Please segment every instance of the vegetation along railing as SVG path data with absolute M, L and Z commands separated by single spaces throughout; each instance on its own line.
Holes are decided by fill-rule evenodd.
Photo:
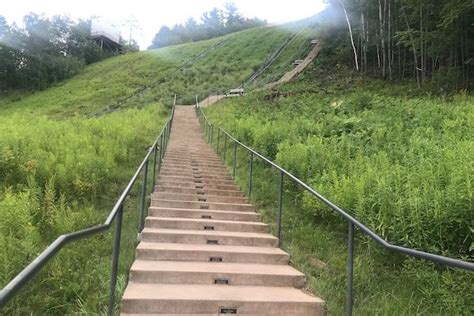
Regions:
M 225 163 L 228 146 L 232 146 L 232 174 L 235 179 L 237 163 L 237 150 L 239 146 L 249 153 L 248 197 L 250 198 L 252 193 L 252 184 L 253 162 L 254 158 L 258 158 L 267 164 L 276 169 L 279 174 L 276 221 L 276 234 L 281 242 L 282 212 L 282 207 L 285 177 L 291 180 L 334 211 L 339 214 L 342 218 L 348 222 L 348 244 L 347 279 L 346 310 L 348 315 L 352 315 L 353 303 L 353 275 L 354 251 L 355 229 L 359 229 L 362 233 L 368 236 L 372 239 L 379 245 L 391 251 L 414 257 L 423 259 L 449 267 L 464 269 L 470 271 L 474 271 L 474 263 L 451 258 L 417 250 L 391 244 L 345 211 L 289 172 L 251 148 L 242 143 L 219 126 L 214 125 L 209 121 L 199 105 L 198 97 L 196 96 L 196 100 L 195 109 L 208 143 L 212 145 L 213 140 L 216 142 L 217 154 L 220 154 L 219 150 L 219 142 L 224 141 L 223 159 Z M 214 134 L 217 134 L 215 141 Z
M 51 244 L 0 291 L 0 307 L 2 307 L 29 281 L 38 273 L 45 264 L 50 260 L 67 244 L 74 241 L 97 234 L 102 233 L 110 229 L 115 219 L 115 226 L 111 270 L 110 289 L 108 307 L 108 315 L 113 315 L 115 303 L 115 299 L 122 228 L 123 211 L 125 200 L 130 193 L 133 186 L 141 174 L 143 174 L 143 180 L 141 189 L 139 214 L 138 233 L 142 231 L 144 226 L 145 210 L 146 187 L 148 175 L 148 167 L 150 158 L 152 158 L 153 167 L 152 172 L 152 180 L 153 186 L 155 185 L 156 173 L 160 171 L 161 165 L 167 146 L 173 121 L 176 102 L 176 96 L 175 96 L 172 109 L 166 122 L 158 136 L 148 151 L 141 163 L 116 202 L 104 223 L 100 225 L 77 231 L 66 234 L 60 236 Z

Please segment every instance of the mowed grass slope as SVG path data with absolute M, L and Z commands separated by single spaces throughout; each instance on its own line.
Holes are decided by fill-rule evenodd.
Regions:
M 203 97 L 212 89 L 227 89 L 237 86 L 252 74 L 293 31 L 278 28 L 260 27 L 210 40 L 120 56 L 87 67 L 78 75 L 44 91 L 32 92 L 17 92 L 0 97 L 0 249 L 0 286 L 4 286 L 60 234 L 92 226 L 102 222 L 164 123 L 175 93 L 181 103 L 192 103 L 196 93 Z M 81 312 L 90 314 L 103 312 L 107 303 L 112 236 L 107 233 L 66 247 L 35 279 L 31 281 L 1 313 L 6 314 L 22 314 L 61 315 Z M 135 248 L 139 185 L 139 181 L 126 205 L 119 288 L 123 289 Z
M 474 145 L 474 98 L 466 93 L 443 98 L 426 95 L 411 85 L 397 85 L 358 77 L 345 70 L 334 71 L 323 64 L 324 56 L 297 81 L 279 86 L 270 91 L 260 91 L 241 98 L 227 99 L 205 110 L 210 121 L 224 128 L 310 185 L 392 243 L 462 259 L 472 261 L 474 207 L 472 190 Z M 355 313 L 363 315 L 458 315 L 469 314 L 474 308 L 474 276 L 468 272 L 440 267 L 427 262 L 391 254 L 358 232 L 355 266 Z M 292 256 L 294 264 L 308 275 L 312 289 L 327 301 L 329 312 L 337 315 L 344 314 L 347 247 L 347 223 L 339 216 L 287 180 L 285 186 L 283 216 L 283 244 Z M 253 198 L 269 223 L 275 223 L 278 173 L 260 163 L 254 163 Z M 239 155 L 238 180 L 245 191 L 248 184 L 248 155 L 241 151 Z

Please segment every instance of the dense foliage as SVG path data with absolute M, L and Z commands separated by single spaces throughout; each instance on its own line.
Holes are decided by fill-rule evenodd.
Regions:
M 267 23 L 257 18 L 246 18 L 239 13 L 235 3 L 226 3 L 223 10 L 216 8 L 204 13 L 198 23 L 192 16 L 183 24 L 177 24 L 171 28 L 167 26 L 162 26 L 159 31 L 155 36 L 149 49 L 154 49 L 166 46 L 209 39 L 231 33 L 262 25 Z
M 474 143 L 472 126 L 474 102 L 470 95 L 461 94 L 449 99 L 426 97 L 411 85 L 396 86 L 348 76 L 347 70 L 334 73 L 330 67 L 323 71 L 318 66 L 305 74 L 301 82 L 286 84 L 273 91 L 262 91 L 243 98 L 233 98 L 206 110 L 211 122 L 221 126 L 310 185 L 392 243 L 473 261 L 473 230 L 472 162 Z M 432 314 L 459 314 L 472 309 L 472 287 L 472 277 L 467 273 L 435 268 L 428 264 L 393 255 L 360 237 L 357 248 L 356 284 L 357 308 L 361 314 L 423 313 Z M 342 313 L 344 298 L 340 293 L 345 277 L 345 251 L 347 224 L 335 213 L 287 180 L 284 196 L 284 242 L 301 267 L 314 278 L 313 286 L 317 293 L 328 299 L 330 310 L 336 314 Z M 271 168 L 256 161 L 254 180 L 254 197 L 268 221 L 274 223 L 278 176 Z M 238 163 L 240 184 L 245 189 L 248 182 L 248 155 L 242 152 Z M 404 284 L 401 292 L 397 284 Z
M 298 94 L 294 97 L 280 98 L 270 103 L 249 98 L 248 103 L 228 102 L 221 112 L 217 107 L 212 113 L 240 138 L 309 183 L 313 184 L 323 193 L 378 231 L 381 235 L 400 244 L 439 253 L 446 253 L 456 256 L 467 256 L 472 249 L 473 236 L 470 229 L 473 203 L 470 182 L 472 175 L 473 140 L 472 119 L 472 98 L 460 96 L 449 106 L 444 106 L 442 101 L 413 98 L 405 100 L 359 89 L 343 95 Z M 309 198 L 304 206 L 311 215 L 327 218 L 338 216 L 317 207 Z
M 335 59 L 338 63 L 351 62 L 356 70 L 393 80 L 416 79 L 419 87 L 432 81 L 437 91 L 442 92 L 471 87 L 474 69 L 473 51 L 474 47 L 474 31 L 472 24 L 474 17 L 474 5 L 473 1 L 455 0 L 443 1 L 423 0 L 328 0 L 331 7 L 319 16 L 318 23 L 322 30 L 321 37 L 325 38 L 325 43 L 332 47 L 331 53 L 339 55 Z
M 4 286 L 53 240 L 61 234 L 89 227 L 104 220 L 118 194 L 123 188 L 160 129 L 166 113 L 162 105 L 154 104 L 140 110 L 130 110 L 92 119 L 71 118 L 59 121 L 49 119 L 45 116 L 34 113 L 21 112 L 0 116 L 0 220 L 1 275 L 0 286 Z M 39 314 L 60 315 L 79 311 L 98 312 L 106 303 L 110 266 L 111 240 L 108 233 L 94 238 L 85 239 L 67 248 L 43 270 L 40 276 L 28 284 L 2 312 L 9 314 L 21 314 L 34 312 Z M 127 209 L 124 246 L 129 248 L 122 253 L 122 262 L 129 262 L 133 257 L 134 239 L 138 212 L 135 200 Z M 127 274 L 125 267 L 121 279 L 125 278 Z
M 8 25 L 4 17 L 0 16 L 0 92 L 5 92 L 14 89 L 43 89 L 54 83 L 56 83 L 77 73 L 86 65 L 103 59 L 114 54 L 106 50 L 102 51 L 100 47 L 92 38 L 90 34 L 90 21 L 73 22 L 69 18 L 55 15 L 52 19 L 32 13 L 24 17 L 24 27 L 20 27 L 15 24 Z

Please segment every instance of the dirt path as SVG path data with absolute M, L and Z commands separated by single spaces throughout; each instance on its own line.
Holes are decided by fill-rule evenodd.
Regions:
M 314 45 L 314 46 L 302 62 L 294 68 L 287 72 L 277 81 L 266 84 L 263 88 L 256 89 L 253 91 L 260 91 L 264 89 L 270 89 L 277 85 L 288 82 L 296 77 L 307 68 L 320 53 L 322 47 L 320 43 Z M 226 97 L 225 95 L 212 95 L 200 102 L 200 107 L 206 107 L 215 103 Z
M 219 101 L 224 98 L 225 98 L 225 95 L 212 95 L 199 102 L 199 105 L 202 107 L 206 107 L 215 103 Z
M 314 59 L 318 56 L 321 49 L 321 45 L 322 44 L 318 43 L 311 50 L 303 61 L 293 69 L 284 74 L 278 81 L 270 83 L 264 86 L 264 88 L 272 88 L 277 85 L 283 83 L 289 82 L 290 81 L 297 76 L 309 66 Z

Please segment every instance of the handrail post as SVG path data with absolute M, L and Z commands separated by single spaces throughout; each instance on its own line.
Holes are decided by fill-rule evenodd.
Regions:
M 164 142 L 163 138 L 164 132 L 163 132 L 160 137 L 160 152 L 161 156 L 160 163 L 161 166 L 161 161 L 163 160 L 164 156 Z
M 166 128 L 164 128 L 162 134 L 162 141 L 163 149 L 167 148 L 166 147 Z
M 158 156 L 158 167 L 157 174 L 159 175 L 161 169 L 162 159 L 162 154 L 163 148 L 159 146 L 158 145 L 158 150 L 159 148 L 160 152 Z
M 158 144 L 155 144 L 154 149 L 153 167 L 152 180 L 152 188 L 154 188 L 156 184 L 156 174 L 157 162 Z
M 354 224 L 349 221 L 348 240 L 348 251 L 347 274 L 347 289 L 346 308 L 346 312 L 348 316 L 352 316 L 353 306 L 353 272 L 354 250 Z
M 108 309 L 108 315 L 111 316 L 114 314 L 115 296 L 116 287 L 118 270 L 119 259 L 121 236 L 122 223 L 123 213 L 123 205 L 121 205 L 117 213 L 116 218 L 116 226 L 114 236 L 114 243 L 112 259 L 112 266 L 110 286 L 110 291 Z
M 165 139 L 165 147 L 166 149 L 169 141 L 169 122 L 166 126 L 165 131 L 166 131 L 165 136 L 166 134 Z
M 210 125 L 210 132 L 209 139 L 209 143 L 211 146 L 212 147 L 213 131 L 213 125 Z
M 148 164 L 148 160 L 146 160 L 144 167 L 143 180 L 141 193 L 140 212 L 139 224 L 138 229 L 138 234 L 139 232 L 140 234 L 143 229 L 144 225 L 144 212 L 145 208 L 146 188 L 147 184 Z
M 217 138 L 216 151 L 217 155 L 219 155 L 219 151 L 220 135 L 220 129 L 218 126 L 217 131 L 218 131 Z
M 170 118 L 168 125 L 168 134 L 167 132 L 168 138 L 168 142 L 171 134 L 172 121 Z
M 225 164 L 226 159 L 227 147 L 227 135 L 225 132 L 224 137 L 224 150 L 223 161 Z
M 168 123 L 165 127 L 165 149 L 167 148 L 169 137 L 169 121 Z
M 237 156 L 236 158 L 237 148 L 237 143 L 238 142 L 234 141 L 233 154 L 233 178 L 235 181 L 236 167 L 237 163 L 236 160 Z
M 248 192 L 248 198 L 250 202 L 252 189 L 252 184 L 253 166 L 253 153 L 254 152 L 250 151 L 249 166 L 249 175 Z
M 280 248 L 281 244 L 281 236 L 282 210 L 283 195 L 284 183 L 284 175 L 283 171 L 280 171 L 279 178 L 279 188 L 277 206 L 277 231 L 278 245 Z

